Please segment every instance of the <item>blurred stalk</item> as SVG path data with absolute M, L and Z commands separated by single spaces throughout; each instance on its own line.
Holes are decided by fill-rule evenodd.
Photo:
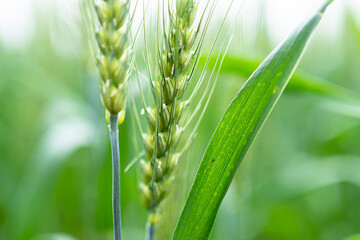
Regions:
M 149 211 L 147 223 L 146 229 L 146 233 L 145 240 L 154 240 L 155 231 L 155 227 L 150 218 L 152 213 Z
M 121 221 L 121 216 L 120 193 L 120 152 L 118 134 L 118 115 L 110 115 L 110 124 L 109 131 L 111 144 L 112 158 L 113 170 L 112 174 L 113 184 L 113 218 L 114 236 L 115 240 L 122 240 Z

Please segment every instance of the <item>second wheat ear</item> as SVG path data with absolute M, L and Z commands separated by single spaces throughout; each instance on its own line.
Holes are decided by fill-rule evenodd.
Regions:
M 154 108 L 148 107 L 142 111 L 147 117 L 150 133 L 141 135 L 146 153 L 146 159 L 141 159 L 140 164 L 143 182 L 140 185 L 142 202 L 149 211 L 149 217 L 150 225 L 156 225 L 156 209 L 160 203 L 165 197 L 174 179 L 171 174 L 177 164 L 180 155 L 174 152 L 174 147 L 177 143 L 181 133 L 182 129 L 179 125 L 180 119 L 186 105 L 181 98 L 189 82 L 190 78 L 186 73 L 191 65 L 194 58 L 194 53 L 191 49 L 196 37 L 196 31 L 191 29 L 196 13 L 196 4 L 194 0 L 188 1 L 177 1 L 176 12 L 171 15 L 171 20 L 168 32 L 164 38 L 165 46 L 161 53 L 160 64 L 160 77 L 159 81 L 155 82 L 153 91 L 154 99 L 158 100 Z
M 155 227 L 159 220 L 161 215 L 159 209 L 159 205 L 166 197 L 175 178 L 173 173 L 182 155 L 183 151 L 177 149 L 178 142 L 182 134 L 186 127 L 181 122 L 182 116 L 202 83 L 204 75 L 199 79 L 194 90 L 189 99 L 183 99 L 184 94 L 189 84 L 194 72 L 196 64 L 209 22 L 217 1 L 213 1 L 210 8 L 210 1 L 207 2 L 204 13 L 199 17 L 199 21 L 196 21 L 198 3 L 194 0 L 177 0 L 173 9 L 169 0 L 169 8 L 168 25 L 163 25 L 163 33 L 157 45 L 157 72 L 156 77 L 150 76 L 150 85 L 155 105 L 154 107 L 146 106 L 144 100 L 142 112 L 146 117 L 148 124 L 149 132 L 141 136 L 145 151 L 145 158 L 140 161 L 140 167 L 142 178 L 140 185 L 141 199 L 143 204 L 148 210 L 148 214 L 147 239 L 154 239 Z M 205 20 L 205 27 L 200 31 L 203 20 Z M 147 49 L 145 27 L 144 23 L 145 46 Z M 207 18 L 204 17 L 206 10 L 209 10 Z M 158 28 L 157 32 L 161 32 Z M 159 42 L 161 42 L 161 48 Z

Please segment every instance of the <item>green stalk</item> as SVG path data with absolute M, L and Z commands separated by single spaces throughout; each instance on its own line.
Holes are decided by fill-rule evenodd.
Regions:
M 113 216 L 114 238 L 116 240 L 121 240 L 122 238 L 121 222 L 120 189 L 120 153 L 118 133 L 118 115 L 110 115 L 110 123 L 109 130 L 111 145 L 113 170 L 112 174 L 113 186 L 113 200 L 112 198 L 113 206 Z
M 150 218 L 151 212 L 149 211 L 147 224 L 146 227 L 146 233 L 145 240 L 154 240 L 155 232 L 155 228 L 154 224 L 151 223 Z

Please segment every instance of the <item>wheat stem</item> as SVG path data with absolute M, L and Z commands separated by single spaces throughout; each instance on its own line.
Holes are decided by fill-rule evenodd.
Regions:
M 111 115 L 110 118 L 109 132 L 110 136 L 112 156 L 113 172 L 112 171 L 113 189 L 112 193 L 113 195 L 113 216 L 114 238 L 116 240 L 122 240 L 121 221 L 121 211 L 120 202 L 121 204 L 120 195 L 120 153 L 118 133 L 118 115 Z
M 155 226 L 151 223 L 150 218 L 150 212 L 148 215 L 148 219 L 146 227 L 146 231 L 145 240 L 154 240 L 155 232 Z
M 130 8 L 130 0 L 84 0 L 83 11 L 84 16 L 87 21 L 90 40 L 93 50 L 93 55 L 96 59 L 97 66 L 99 71 L 101 100 L 106 110 L 106 118 L 109 124 L 109 131 L 111 144 L 112 158 L 112 196 L 113 218 L 114 234 L 115 240 L 122 240 L 121 222 L 120 189 L 120 155 L 118 126 L 124 121 L 126 104 L 126 94 L 131 72 L 135 62 L 133 52 L 133 48 L 135 40 L 131 44 L 131 27 L 135 14 L 135 10 L 138 2 L 137 0 L 131 17 Z M 138 32 L 137 30 L 135 37 L 136 40 Z

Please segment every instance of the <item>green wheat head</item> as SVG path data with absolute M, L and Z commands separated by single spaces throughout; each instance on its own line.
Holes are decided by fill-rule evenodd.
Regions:
M 199 23 L 195 24 L 196 15 L 198 3 L 194 0 L 177 0 L 175 10 L 169 10 L 169 22 L 167 30 L 163 34 L 163 46 L 158 48 L 158 79 L 150 82 L 152 92 L 155 104 L 154 107 L 145 107 L 141 112 L 146 116 L 148 124 L 149 130 L 148 134 L 142 134 L 142 140 L 145 150 L 145 159 L 140 160 L 140 165 L 142 180 L 140 186 L 142 203 L 150 212 L 149 218 L 150 224 L 154 225 L 157 221 L 159 215 L 156 212 L 157 208 L 167 195 L 175 178 L 172 174 L 176 167 L 183 152 L 176 149 L 180 138 L 185 128 L 180 121 L 186 109 L 190 102 L 189 100 L 183 100 L 184 93 L 188 86 L 191 79 L 195 66 L 195 61 L 199 53 L 201 41 L 196 41 L 198 36 L 202 18 Z
M 96 15 L 98 16 L 99 26 L 98 30 L 95 32 L 97 45 L 100 51 L 97 60 L 97 64 L 101 77 L 100 86 L 101 98 L 104 106 L 110 115 L 119 115 L 119 124 L 123 121 L 125 116 L 126 94 L 130 74 L 131 56 L 132 48 L 130 42 L 130 25 L 129 10 L 130 0 L 96 0 L 95 5 Z

